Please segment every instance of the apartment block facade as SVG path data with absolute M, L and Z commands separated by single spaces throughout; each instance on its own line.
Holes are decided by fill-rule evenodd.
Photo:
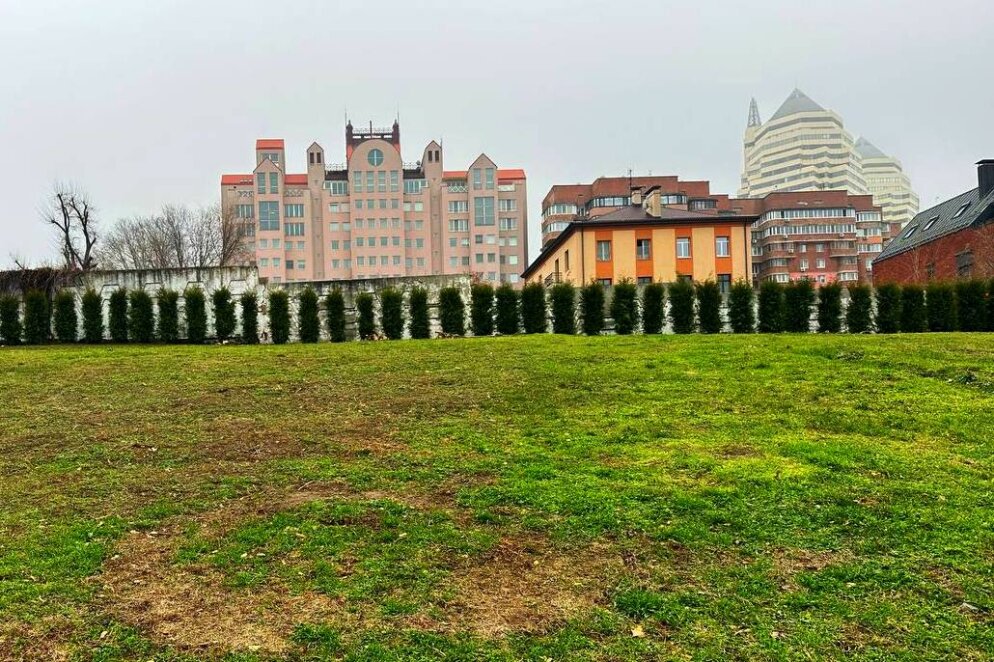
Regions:
M 225 174 L 221 179 L 222 204 L 241 225 L 250 262 L 259 268 L 260 276 L 276 282 L 410 276 L 471 274 L 488 281 L 517 283 L 527 258 L 527 185 L 524 169 L 500 167 L 483 153 L 463 170 L 445 170 L 443 145 L 433 140 L 425 147 L 420 160 L 412 164 L 402 161 L 399 122 L 388 128 L 357 129 L 349 122 L 345 128 L 345 163 L 327 164 L 324 149 L 316 142 L 306 149 L 307 173 L 289 174 L 284 140 L 263 139 L 256 142 L 254 171 L 247 174 Z

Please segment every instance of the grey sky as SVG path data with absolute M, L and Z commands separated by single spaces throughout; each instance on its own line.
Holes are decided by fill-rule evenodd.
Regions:
M 55 180 L 73 180 L 89 191 L 106 225 L 121 216 L 149 212 L 168 202 L 207 204 L 217 201 L 221 172 L 251 172 L 255 137 L 286 138 L 290 171 L 305 171 L 304 149 L 315 139 L 326 148 L 328 162 L 344 162 L 344 108 L 355 123 L 389 124 L 400 107 L 404 160 L 415 161 L 430 138 L 444 139 L 447 169 L 463 169 L 483 150 L 500 165 L 528 170 L 531 257 L 539 245 L 540 201 L 552 183 L 571 183 L 634 171 L 711 180 L 714 191 L 734 194 L 738 183 L 742 138 L 750 96 L 756 96 L 765 120 L 796 85 L 821 104 L 840 113 L 849 129 L 902 160 L 925 206 L 977 185 L 973 162 L 994 155 L 993 2 L 989 0 L 783 0 L 642 1 L 560 0 L 333 2 L 329 0 L 91 2 L 0 0 L 0 141 L 6 154 L 0 165 L 6 200 L 0 222 L 0 266 L 8 265 L 11 252 L 36 262 L 52 256 L 52 244 L 37 212 Z

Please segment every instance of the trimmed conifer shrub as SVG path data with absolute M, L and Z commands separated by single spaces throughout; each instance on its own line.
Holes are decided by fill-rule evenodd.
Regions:
M 701 333 L 716 334 L 722 332 L 722 322 L 720 314 L 721 293 L 717 282 L 709 280 L 695 284 L 696 295 L 698 303 L 698 320 Z
M 27 344 L 41 344 L 47 341 L 50 334 L 49 330 L 50 326 L 49 303 L 45 293 L 35 288 L 27 292 L 24 298 L 24 314 L 23 331 L 24 339 Z
M 842 286 L 838 283 L 829 283 L 821 286 L 818 291 L 817 317 L 819 333 L 840 333 L 842 323 Z
M 905 333 L 918 333 L 925 332 L 928 327 L 924 289 L 916 284 L 909 284 L 902 287 L 901 306 L 901 331 Z
M 571 335 L 576 334 L 576 289 L 571 283 L 558 283 L 551 288 L 549 294 L 552 317 L 552 327 L 553 333 Z
M 235 308 L 230 291 L 225 287 L 221 287 L 213 292 L 211 297 L 213 309 L 215 328 L 215 333 L 217 340 L 222 342 L 227 340 L 234 334 L 236 325 L 236 319 Z
M 325 299 L 326 321 L 326 326 L 331 342 L 339 343 L 346 341 L 346 320 L 344 296 L 341 290 L 336 287 L 326 295 Z
M 635 333 L 639 324 L 638 293 L 637 287 L 633 281 L 625 279 L 614 285 L 610 309 L 615 327 L 615 332 L 620 335 L 629 335 Z
M 270 292 L 268 297 L 270 336 L 273 344 L 285 344 L 289 341 L 290 329 L 289 296 L 285 290 L 279 289 Z
M 901 327 L 901 289 L 899 285 L 892 283 L 886 283 L 876 287 L 876 325 L 878 333 L 891 334 L 899 332 Z
M 678 280 L 670 284 L 668 293 L 670 305 L 669 316 L 673 332 L 677 334 L 686 334 L 693 333 L 695 329 L 695 286 L 690 280 Z
M 71 290 L 61 290 L 55 295 L 53 303 L 53 324 L 56 338 L 62 343 L 75 343 L 78 338 L 78 323 L 75 296 Z
M 157 328 L 157 335 L 159 340 L 164 343 L 178 343 L 179 333 L 178 293 L 172 290 L 160 289 L 156 296 L 158 313 Z
M 134 290 L 129 293 L 128 331 L 130 339 L 134 342 L 143 343 L 151 343 L 154 339 L 154 332 L 155 324 L 152 298 L 143 290 Z
M 548 327 L 548 312 L 545 288 L 542 284 L 537 282 L 525 285 L 521 293 L 521 314 L 524 333 L 528 334 L 545 333 Z
M 241 316 L 241 324 L 242 328 L 241 335 L 242 342 L 248 344 L 256 344 L 259 342 L 258 323 L 258 301 L 257 296 L 254 292 L 246 291 L 240 296 Z
M 755 332 L 755 315 L 754 304 L 755 294 L 752 285 L 741 278 L 733 283 L 729 295 L 729 322 L 733 333 L 740 334 L 750 334 Z
M 471 288 L 470 316 L 472 332 L 477 337 L 494 335 L 494 289 L 489 283 L 476 283 Z
M 763 333 L 782 333 L 784 329 L 784 292 L 781 284 L 774 281 L 763 281 L 760 285 L 758 296 L 758 332 Z
M 963 280 L 956 283 L 956 294 L 959 325 L 959 330 L 965 332 L 974 332 L 986 330 L 986 283 L 979 280 Z
M 441 289 L 439 293 L 439 316 L 442 333 L 452 336 L 465 336 L 465 306 L 458 287 L 447 287 Z
M 358 335 L 361 340 L 370 340 L 375 337 L 376 329 L 375 324 L 374 301 L 373 295 L 367 292 L 363 292 L 356 295 L 355 301 Z
M 0 297 L 0 341 L 8 345 L 17 345 L 21 343 L 23 330 L 20 319 L 20 302 L 16 296 L 4 295 Z
M 83 336 L 84 342 L 94 344 L 102 342 L 104 333 L 103 312 L 103 304 L 102 297 L 93 288 L 88 288 L 83 295 L 81 305 L 82 316 Z
M 810 333 L 810 325 L 811 309 L 815 302 L 815 294 L 813 284 L 806 279 L 789 282 L 784 291 L 784 330 L 790 333 Z
M 128 299 L 127 292 L 124 288 L 120 288 L 111 293 L 108 303 L 108 329 L 111 341 L 117 343 L 124 343 L 128 341 L 128 330 L 127 313 Z
M 192 344 L 204 344 L 207 334 L 207 318 L 205 297 L 204 293 L 199 287 L 191 286 L 186 289 L 183 294 L 185 310 L 186 334 L 187 341 Z
M 386 288 L 380 292 L 381 306 L 381 325 L 385 336 L 391 340 L 398 340 L 403 338 L 404 328 L 403 303 L 403 293 L 394 288 Z
M 592 281 L 580 289 L 580 312 L 582 320 L 582 330 L 585 335 L 599 335 L 603 330 L 605 323 L 604 309 L 605 303 L 604 287 L 596 281 Z
M 416 287 L 411 290 L 409 297 L 409 334 L 412 339 L 427 339 L 431 337 L 430 318 L 428 299 L 428 291 L 424 288 L 420 287 Z
M 852 284 L 848 286 L 849 300 L 845 315 L 847 332 L 857 334 L 868 333 L 873 330 L 872 309 L 872 292 L 869 286 L 862 284 Z
M 665 301 L 665 285 L 654 282 L 644 286 L 642 293 L 642 318 L 643 334 L 657 334 L 662 333 L 664 323 Z
M 986 327 L 988 331 L 994 331 L 994 279 L 991 279 L 988 285 L 987 308 L 987 325 Z
M 307 287 L 298 294 L 298 336 L 301 343 L 318 343 L 320 335 L 320 325 L 317 294 L 311 287 Z
M 496 329 L 499 334 L 506 335 L 518 334 L 520 327 L 519 298 L 517 290 L 507 282 L 498 287 L 495 293 L 496 319 Z
M 926 309 L 928 329 L 933 332 L 947 332 L 956 330 L 958 326 L 955 291 L 951 284 L 943 282 L 930 282 L 926 288 Z

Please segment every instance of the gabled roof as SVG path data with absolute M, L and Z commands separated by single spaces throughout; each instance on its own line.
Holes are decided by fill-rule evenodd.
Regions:
M 863 137 L 860 137 L 855 144 L 856 151 L 864 158 L 890 158 L 885 154 L 869 141 Z
M 770 121 L 778 120 L 791 115 L 804 112 L 814 112 L 825 111 L 825 109 L 815 102 L 800 90 L 795 88 L 772 117 L 771 116 Z
M 966 192 L 920 213 L 903 229 L 901 233 L 887 244 L 875 261 L 886 259 L 928 243 L 933 240 L 983 222 L 994 217 L 994 190 L 983 199 L 979 199 L 979 188 Z M 968 205 L 963 212 L 959 213 L 964 205 Z

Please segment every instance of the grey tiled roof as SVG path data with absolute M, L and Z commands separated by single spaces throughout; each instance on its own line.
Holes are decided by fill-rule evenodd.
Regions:
M 770 119 L 771 121 L 783 118 L 797 113 L 817 111 L 824 111 L 825 109 L 815 102 L 808 96 L 798 89 L 795 89 L 788 97 L 776 112 Z
M 873 144 L 863 137 L 860 137 L 855 144 L 855 148 L 863 158 L 887 158 L 887 156 Z
M 889 242 L 876 260 L 881 260 L 896 255 L 945 235 L 964 229 L 976 223 L 984 222 L 994 216 L 994 191 L 990 192 L 983 200 L 979 200 L 979 187 L 959 195 L 936 206 L 921 212 L 902 230 L 901 234 Z M 965 211 L 957 217 L 956 214 L 965 204 L 969 204 Z M 934 224 L 929 222 L 935 218 Z

